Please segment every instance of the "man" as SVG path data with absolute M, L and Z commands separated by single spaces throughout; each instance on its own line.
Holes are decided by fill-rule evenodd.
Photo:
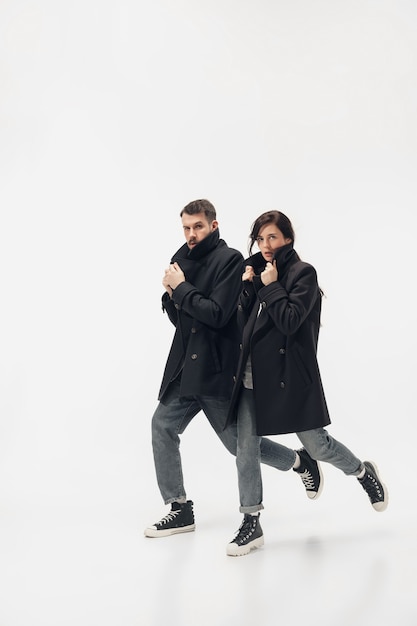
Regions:
M 173 256 L 162 281 L 166 290 L 162 297 L 162 306 L 176 329 L 166 364 L 158 397 L 159 402 L 152 419 L 152 443 L 157 480 L 164 503 L 172 506 L 170 512 L 155 524 L 145 529 L 146 537 L 157 537 L 195 530 L 193 501 L 186 499 L 179 446 L 181 434 L 198 412 L 203 412 L 227 449 L 236 456 L 237 424 L 227 424 L 228 411 L 238 357 L 240 339 L 236 319 L 237 303 L 242 283 L 243 257 L 239 251 L 228 247 L 220 237 L 215 207 L 207 200 L 201 199 L 188 203 L 180 213 L 186 242 Z M 322 486 L 321 472 L 317 463 L 303 450 L 294 453 L 294 468 L 301 477 L 310 498 L 318 497 Z M 280 445 L 263 437 L 261 444 L 261 461 L 279 469 L 285 469 L 280 466 Z

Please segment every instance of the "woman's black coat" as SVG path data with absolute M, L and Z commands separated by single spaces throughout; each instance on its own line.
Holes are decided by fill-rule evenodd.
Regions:
M 185 274 L 186 281 L 178 285 L 170 298 L 167 292 L 162 296 L 162 305 L 176 329 L 166 365 L 158 397 L 161 401 L 170 383 L 181 371 L 180 396 L 207 396 L 229 399 L 233 388 L 236 365 L 239 354 L 239 334 L 236 317 L 237 303 L 242 283 L 243 256 L 239 251 L 229 248 L 216 229 L 200 242 L 191 251 L 185 243 L 172 257 L 171 263 L 177 262 Z
M 251 356 L 257 435 L 280 434 L 304 431 L 328 425 L 330 420 L 317 361 L 317 347 L 320 324 L 321 306 L 321 292 L 314 267 L 300 260 L 291 243 L 278 249 L 274 257 L 277 262 L 278 280 L 264 287 L 259 276 L 266 264 L 260 252 L 245 261 L 245 265 L 253 265 L 256 275 L 252 281 L 244 281 L 238 305 L 238 321 L 242 331 L 241 350 L 228 420 L 235 419 L 239 396 L 242 386 L 242 378 L 248 356 Z

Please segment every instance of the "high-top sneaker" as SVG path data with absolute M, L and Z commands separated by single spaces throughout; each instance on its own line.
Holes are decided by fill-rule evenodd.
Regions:
M 263 532 L 259 520 L 259 515 L 244 514 L 244 518 L 235 538 L 233 540 L 227 547 L 227 555 L 232 556 L 239 556 L 248 554 L 253 549 L 262 546 L 264 542 Z
M 381 512 L 387 508 L 388 504 L 388 492 L 386 486 L 381 481 L 378 473 L 378 469 L 375 463 L 367 461 L 364 462 L 365 468 L 365 474 L 362 478 L 358 478 L 358 480 L 366 492 L 373 507 L 376 511 Z
M 150 537 L 159 537 L 171 535 L 179 533 L 194 531 L 195 527 L 195 523 L 193 509 L 193 502 L 189 500 L 185 503 L 172 502 L 171 507 L 171 511 L 158 522 L 151 526 L 146 528 L 144 532 L 145 536 Z
M 316 499 L 320 496 L 323 486 L 323 478 L 320 465 L 316 460 L 312 459 L 306 450 L 303 448 L 297 451 L 301 462 L 299 468 L 293 468 L 299 475 L 305 487 L 307 495 L 310 499 Z

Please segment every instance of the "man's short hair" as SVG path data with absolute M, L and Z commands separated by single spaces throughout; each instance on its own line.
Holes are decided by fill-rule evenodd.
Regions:
M 182 216 L 184 212 L 189 215 L 192 215 L 200 213 L 204 213 L 209 223 L 213 222 L 216 218 L 216 210 L 212 203 L 205 199 L 198 199 L 191 202 L 184 207 L 179 215 Z

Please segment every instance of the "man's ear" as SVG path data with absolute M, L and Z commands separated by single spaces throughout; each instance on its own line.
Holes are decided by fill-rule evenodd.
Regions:
M 212 231 L 216 230 L 218 227 L 218 222 L 217 220 L 213 220 L 212 224 L 211 222 L 211 227 Z

